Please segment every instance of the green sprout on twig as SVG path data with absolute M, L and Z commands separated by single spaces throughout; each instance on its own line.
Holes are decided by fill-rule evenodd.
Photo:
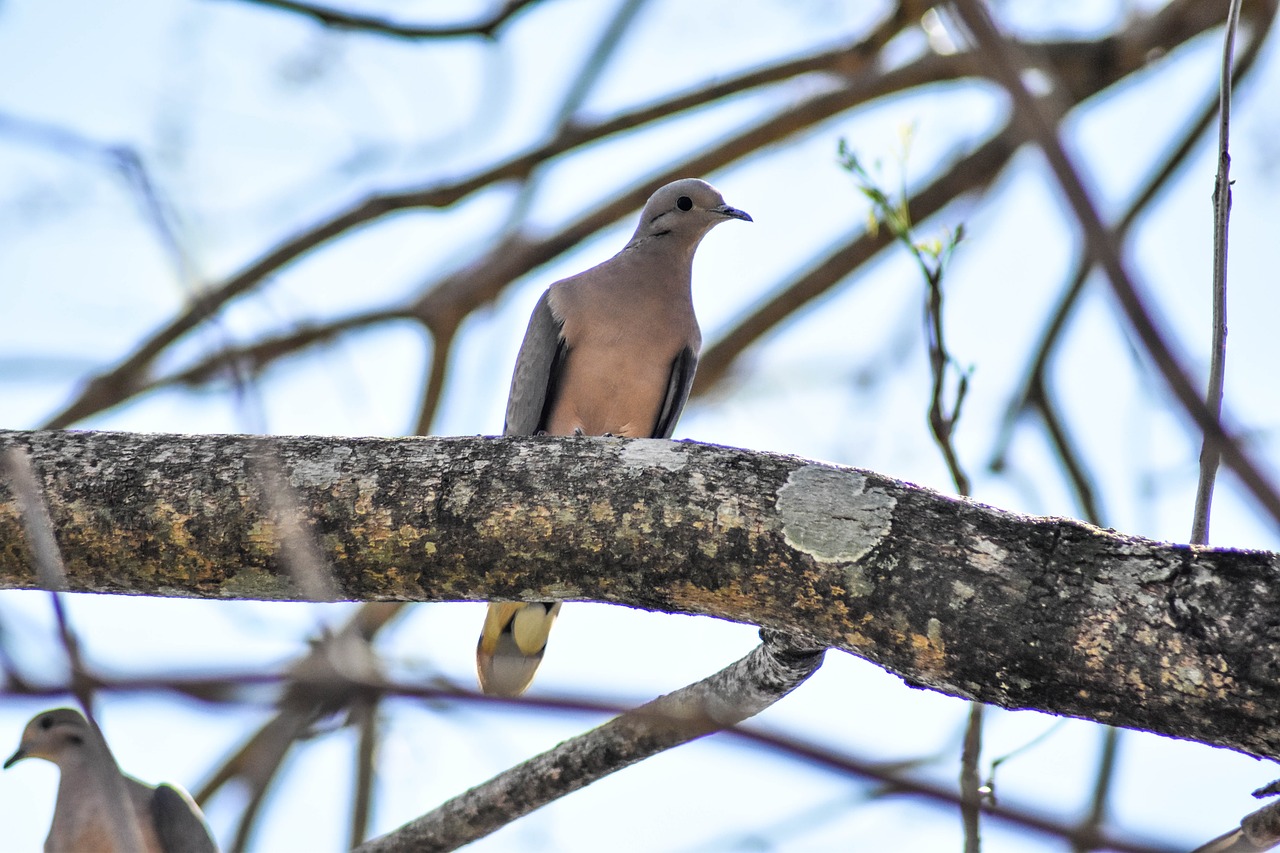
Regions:
M 839 163 L 854 177 L 860 192 L 871 202 L 868 227 L 873 236 L 883 227 L 907 249 L 918 265 L 926 282 L 925 322 L 933 384 L 929 416 L 930 429 L 943 455 L 958 492 L 965 495 L 970 494 L 970 482 L 959 462 L 952 438 L 968 388 L 972 367 L 962 367 L 951 355 L 945 344 L 942 319 L 942 283 L 945 269 L 954 251 L 964 236 L 963 223 L 945 232 L 939 238 L 920 239 L 915 236 L 908 204 L 905 183 L 905 164 L 914 132 L 913 126 L 903 131 L 899 173 L 903 176 L 896 194 L 888 193 L 843 138 L 838 144 Z M 956 376 L 955 390 L 949 412 L 943 400 L 948 374 Z M 878 162 L 873 171 L 881 171 Z

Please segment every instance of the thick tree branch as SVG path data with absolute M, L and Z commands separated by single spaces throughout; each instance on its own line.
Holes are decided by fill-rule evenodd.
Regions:
M 252 460 L 270 451 L 307 512 L 306 523 L 345 598 L 371 600 L 591 599 L 668 612 L 699 613 L 814 636 L 819 642 L 863 656 L 919 685 L 1011 708 L 1030 707 L 1227 746 L 1256 755 L 1280 756 L 1280 728 L 1270 710 L 1280 701 L 1280 662 L 1262 650 L 1280 638 L 1280 558 L 1276 554 L 1155 543 L 1064 519 L 1027 517 L 948 497 L 876 474 L 796 458 L 685 442 L 572 438 L 334 439 L 0 431 L 0 448 L 26 446 L 44 489 L 72 590 L 225 598 L 294 599 Z M 0 588 L 36 586 L 13 492 L 0 486 Z

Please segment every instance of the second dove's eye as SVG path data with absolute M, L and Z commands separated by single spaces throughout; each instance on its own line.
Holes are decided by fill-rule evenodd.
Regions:
M 692 200 L 687 196 L 680 196 L 676 203 L 678 208 L 683 211 L 687 211 L 692 208 L 693 204 Z

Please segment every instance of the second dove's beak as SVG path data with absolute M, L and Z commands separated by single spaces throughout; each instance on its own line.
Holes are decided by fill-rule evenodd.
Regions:
M 15 753 L 4 762 L 2 768 L 6 770 L 14 764 L 27 757 L 27 753 L 20 747 Z
M 718 213 L 728 218 L 738 219 L 751 222 L 753 219 L 749 214 L 744 211 L 725 204 L 713 209 Z

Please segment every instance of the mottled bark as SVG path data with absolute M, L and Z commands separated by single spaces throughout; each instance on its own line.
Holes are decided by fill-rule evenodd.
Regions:
M 870 659 L 916 684 L 1006 707 L 1035 708 L 1280 757 L 1280 728 L 1270 710 L 1280 704 L 1280 590 L 1276 554 L 1155 543 L 1064 519 L 1028 517 L 949 497 L 873 473 L 790 457 L 684 442 L 595 438 L 513 438 L 373 439 L 0 432 L 0 450 L 15 443 L 28 448 L 48 503 L 72 590 L 220 598 L 295 598 L 281 555 L 282 536 L 262 484 L 284 479 L 343 597 L 366 600 L 561 599 L 607 601 L 655 610 L 706 614 L 793 632 Z M 0 483 L 0 588 L 36 585 L 12 491 Z

